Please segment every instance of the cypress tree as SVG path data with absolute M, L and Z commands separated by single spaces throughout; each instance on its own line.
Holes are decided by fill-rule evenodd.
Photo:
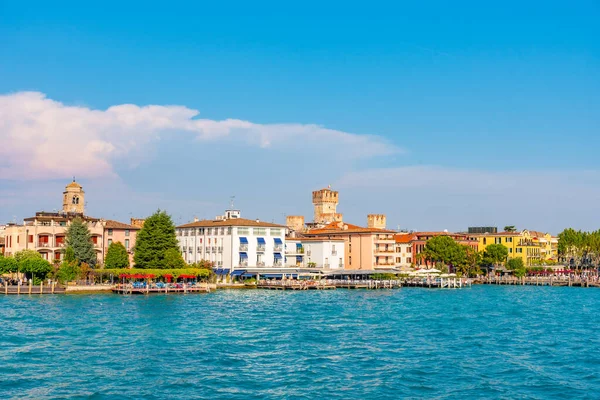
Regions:
M 94 245 L 92 241 L 91 234 L 87 226 L 80 217 L 76 217 L 71 223 L 66 233 L 66 243 L 73 251 L 75 260 L 79 263 L 86 263 L 91 266 L 94 267 L 97 261 L 96 253 L 94 249 Z
M 175 227 L 170 216 L 164 211 L 158 210 L 154 214 L 146 219 L 142 228 L 137 234 L 134 257 L 135 265 L 136 268 L 144 268 L 161 269 L 168 268 L 165 258 L 167 250 L 175 250 L 179 253 L 179 248 L 175 232 Z
M 104 263 L 105 267 L 109 269 L 120 268 L 129 268 L 129 257 L 126 249 L 124 245 L 120 242 L 112 242 L 108 248 Z

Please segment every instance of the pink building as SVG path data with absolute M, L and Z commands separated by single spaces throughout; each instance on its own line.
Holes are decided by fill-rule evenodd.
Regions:
M 103 249 L 105 255 L 110 244 L 118 242 L 122 243 L 128 251 L 129 256 L 130 268 L 133 264 L 133 251 L 136 241 L 137 234 L 141 228 L 137 226 L 127 224 L 112 220 L 106 220 L 104 223 L 104 232 L 103 236 L 104 240 Z

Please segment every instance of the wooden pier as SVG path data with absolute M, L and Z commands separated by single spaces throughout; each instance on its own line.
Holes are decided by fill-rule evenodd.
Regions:
M 42 283 L 39 285 L 32 285 L 30 280 L 29 285 L 8 285 L 6 281 L 2 289 L 2 293 L 6 295 L 33 295 L 60 294 L 64 294 L 66 291 L 66 287 L 55 283 L 51 283 L 50 285 Z
M 573 277 L 540 276 L 519 277 L 509 276 L 493 276 L 483 278 L 477 281 L 477 283 L 495 285 L 511 285 L 534 286 L 554 286 L 577 287 L 600 287 L 600 282 L 589 278 Z
M 129 284 L 118 284 L 111 290 L 115 293 L 120 294 L 141 294 L 145 295 L 150 294 L 176 294 L 199 293 L 210 293 L 210 288 L 208 284 L 196 286 L 176 287 L 169 287 L 168 285 L 163 288 L 145 286 L 147 287 L 134 287 Z
M 266 282 L 260 283 L 255 287 L 259 289 L 274 290 L 333 290 L 337 288 L 332 285 L 322 284 L 318 283 L 318 284 L 307 283 L 295 281 L 286 282 L 278 281 L 272 282 Z

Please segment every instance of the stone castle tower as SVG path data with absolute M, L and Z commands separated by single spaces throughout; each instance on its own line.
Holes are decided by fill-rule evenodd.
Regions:
M 66 213 L 73 213 L 84 214 L 85 197 L 85 193 L 80 185 L 73 179 L 71 183 L 67 185 L 63 194 L 63 207 L 62 211 Z
M 336 212 L 337 206 L 339 203 L 338 192 L 328 188 L 312 192 L 312 200 L 314 207 L 314 222 L 318 224 L 327 224 L 336 221 L 342 221 L 343 215 Z
M 368 214 L 367 219 L 367 224 L 368 228 L 385 229 L 386 229 L 386 216 L 383 214 Z

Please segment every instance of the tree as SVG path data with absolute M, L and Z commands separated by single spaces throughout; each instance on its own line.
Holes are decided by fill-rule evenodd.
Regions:
M 178 249 L 168 249 L 165 253 L 164 259 L 164 263 L 165 267 L 163 268 L 174 268 L 172 269 L 185 268 L 186 264 L 181 254 Z
M 166 252 L 171 249 L 179 252 L 179 248 L 175 232 L 175 227 L 170 216 L 164 211 L 159 210 L 146 219 L 142 228 L 137 234 L 134 257 L 135 267 L 138 268 L 155 268 L 153 269 L 167 268 L 165 261 Z M 170 262 L 176 261 L 171 258 Z
M 511 270 L 516 277 L 521 277 L 525 276 L 526 272 L 526 268 L 522 258 L 512 258 L 508 260 L 506 265 L 508 270 Z
M 18 270 L 18 263 L 15 258 L 11 257 L 2 257 L 4 256 L 0 257 L 0 274 L 10 273 L 17 272 Z
M 506 246 L 499 244 L 490 244 L 485 248 L 483 256 L 483 263 L 486 265 L 492 265 L 496 267 L 504 262 L 508 256 L 508 249 Z
M 457 272 L 464 276 L 474 277 L 482 273 L 480 269 L 480 265 L 482 260 L 482 254 L 478 251 L 471 247 L 467 245 L 462 245 L 465 254 L 464 261 L 457 266 Z
M 433 262 L 440 262 L 446 265 L 451 265 L 455 266 L 460 265 L 465 262 L 466 254 L 464 248 L 449 236 L 436 236 L 428 240 L 422 253 L 422 257 Z
M 86 263 L 93 267 L 97 263 L 97 258 L 89 229 L 81 218 L 77 216 L 71 223 L 66 233 L 66 243 L 73 251 L 75 260 L 79 263 Z
M 30 276 L 36 284 L 40 279 L 44 279 L 49 273 L 53 271 L 53 268 L 50 262 L 41 258 L 27 258 L 19 262 L 19 269 L 20 271 L 30 275 Z
M 511 226 L 505 226 L 504 229 L 505 232 L 516 232 L 517 230 L 515 226 L 513 225 L 509 225 Z
M 76 262 L 72 261 L 71 262 L 63 261 L 60 266 L 57 273 L 57 280 L 62 283 L 73 281 L 80 275 L 81 271 L 79 266 Z
M 118 242 L 112 242 L 108 248 L 104 263 L 105 267 L 110 269 L 119 268 L 129 268 L 129 256 L 125 247 L 122 243 Z
M 41 254 L 34 250 L 23 250 L 16 252 L 14 255 L 14 259 L 15 259 L 17 263 L 21 263 L 23 261 L 31 259 L 42 259 L 42 258 Z

